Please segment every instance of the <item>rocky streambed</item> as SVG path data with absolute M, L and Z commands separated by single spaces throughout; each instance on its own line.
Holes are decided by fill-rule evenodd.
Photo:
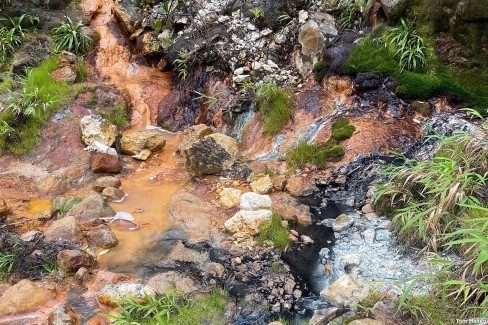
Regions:
M 315 324 L 341 323 L 353 314 L 357 304 L 372 294 L 397 297 L 410 277 L 434 271 L 426 261 L 433 257 L 399 245 L 387 215 L 376 212 L 373 202 L 377 189 L 373 184 L 385 181 L 379 173 L 383 164 L 402 164 L 386 152 L 388 148 L 419 159 L 428 159 L 436 152 L 436 140 L 423 141 L 432 130 L 448 136 L 459 130 L 475 132 L 476 127 L 454 111 L 444 96 L 417 102 L 396 95 L 397 84 L 392 78 L 367 72 L 345 77 L 339 71 L 351 51 L 368 30 L 359 19 L 344 29 L 324 4 L 310 4 L 306 1 L 203 1 L 176 14 L 172 30 L 157 28 L 162 16 L 161 5 L 150 1 L 140 7 L 132 1 L 82 0 L 79 9 L 90 24 L 84 29 L 97 40 L 95 49 L 82 59 L 92 75 L 74 101 L 53 117 L 41 131 L 43 140 L 27 156 L 1 155 L 0 242 L 2 269 L 12 266 L 0 285 L 0 324 L 109 324 L 106 314 L 117 315 L 119 305 L 129 297 L 145 301 L 146 295 L 159 296 L 176 290 L 196 299 L 220 287 L 229 295 L 220 319 L 229 324 L 265 324 L 277 321 Z M 355 131 L 337 143 L 345 154 L 322 169 L 310 163 L 295 171 L 286 160 L 287 153 L 301 143 L 325 145 L 333 138 L 334 123 L 343 118 Z M 268 134 L 255 96 L 261 83 L 285 87 L 294 101 L 289 119 L 279 132 Z M 396 306 L 385 299 L 374 307 L 375 320 L 355 320 L 355 324 L 408 324 L 413 322 L 396 315 Z M 116 127 L 106 115 L 120 106 L 131 110 L 129 127 Z M 368 11 L 372 19 L 384 19 L 390 12 L 385 1 L 377 1 Z M 270 223 L 283 234 L 284 246 L 261 234 Z M 57 61 L 75 70 L 76 55 L 64 52 Z M 311 78 L 320 60 L 328 72 L 318 78 Z M 412 289 L 420 294 L 429 288 L 426 282 Z

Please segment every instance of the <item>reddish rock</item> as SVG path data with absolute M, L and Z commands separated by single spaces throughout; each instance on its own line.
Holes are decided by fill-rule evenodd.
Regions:
M 286 177 L 284 176 L 280 176 L 272 178 L 272 181 L 274 190 L 279 191 L 283 191 L 285 188 L 287 181 Z
M 374 209 L 371 203 L 369 203 L 365 204 L 362 208 L 362 212 L 366 214 L 374 213 Z
M 95 261 L 94 257 L 87 253 L 83 251 L 79 250 L 63 250 L 58 254 L 57 259 L 59 265 L 61 269 L 67 272 L 76 272 L 79 268 L 84 267 L 92 267 Z
M 123 167 L 120 161 L 118 156 L 111 155 L 106 153 L 96 152 L 92 154 L 91 161 L 91 168 L 93 172 L 98 173 L 119 173 Z
M 88 321 L 87 325 L 109 325 L 110 323 L 109 319 L 107 317 L 103 316 L 97 316 L 88 320 Z
M 77 76 L 77 71 L 76 66 L 70 65 L 63 67 L 56 70 L 50 73 L 50 75 L 54 80 L 61 81 L 70 82 L 70 83 L 75 81 Z
M 286 219 L 296 222 L 300 225 L 309 225 L 312 223 L 312 219 L 310 211 L 308 206 L 301 204 L 299 204 L 297 200 L 289 194 L 284 192 L 278 192 L 270 195 L 273 203 L 273 210 L 281 215 Z
M 289 178 L 286 185 L 286 189 L 288 192 L 294 196 L 307 196 L 312 194 L 315 187 L 315 180 L 311 178 L 307 177 L 299 176 L 295 176 L 290 178 Z

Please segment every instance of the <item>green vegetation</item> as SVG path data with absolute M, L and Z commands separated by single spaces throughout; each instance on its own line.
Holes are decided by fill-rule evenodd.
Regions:
M 12 272 L 16 268 L 18 267 L 18 261 L 15 254 L 12 254 L 0 253 L 0 281 L 4 281 Z
M 11 233 L 6 230 L 2 238 L 3 242 L 2 252 L 0 254 L 0 281 L 4 281 L 12 276 L 15 278 L 25 278 L 38 279 L 52 273 L 58 267 L 57 260 L 57 255 L 62 246 L 37 241 L 27 242 L 23 241 Z
M 321 82 L 324 78 L 327 72 L 327 67 L 325 63 L 321 60 L 314 64 L 313 68 L 314 80 L 317 82 Z
M 258 20 L 265 17 L 265 13 L 259 8 L 255 8 L 250 10 L 250 11 L 253 15 L 253 19 L 256 20 Z
M 264 125 L 264 132 L 272 135 L 279 133 L 292 117 L 293 97 L 286 89 L 280 88 L 275 84 L 266 83 L 266 84 L 261 85 L 256 93 L 255 100 L 263 119 Z
M 293 168 L 303 168 L 308 162 L 321 168 L 325 168 L 326 162 L 325 152 L 321 146 L 313 144 L 309 144 L 305 141 L 301 141 L 298 145 L 290 150 L 287 155 L 286 160 L 289 166 Z
M 266 244 L 267 241 L 272 242 L 274 247 L 279 249 L 284 250 L 289 243 L 290 243 L 290 239 L 288 237 L 288 231 L 289 233 L 288 227 L 284 226 L 282 222 L 285 219 L 279 214 L 273 211 L 272 220 L 267 226 L 260 230 L 258 237 L 258 242 L 262 245 Z
M 344 28 L 352 25 L 356 21 L 361 19 L 363 10 L 366 6 L 366 0 L 338 0 L 335 8 L 338 13 L 338 22 L 340 26 Z
M 349 124 L 348 120 L 344 118 L 341 118 L 332 124 L 332 130 L 331 139 L 338 141 L 343 141 L 350 138 L 353 134 L 355 132 L 355 128 L 354 126 Z
M 373 34 L 367 36 L 364 41 L 355 47 L 343 68 L 343 72 L 353 74 L 360 72 L 371 72 L 377 75 L 386 75 L 393 76 L 398 84 L 395 92 L 403 98 L 414 99 L 425 99 L 435 95 L 450 95 L 465 102 L 466 105 L 485 110 L 488 105 L 488 69 L 479 67 L 458 69 L 454 70 L 435 56 L 431 40 L 424 40 L 426 60 L 422 70 L 416 71 L 403 71 L 391 49 L 385 48 L 383 41 L 376 41 L 383 38 L 386 32 L 384 27 L 378 27 Z
M 425 66 L 427 54 L 424 44 L 424 39 L 418 35 L 418 32 L 415 28 L 414 21 L 409 23 L 401 17 L 401 22 L 400 26 L 393 28 L 385 33 L 381 39 L 380 39 L 386 48 L 392 53 L 394 58 L 398 60 L 402 73 L 404 70 L 415 71 Z
M 338 162 L 343 158 L 345 153 L 343 147 L 340 145 L 342 141 L 349 139 L 355 131 L 355 127 L 349 124 L 348 120 L 344 118 L 340 118 L 332 124 L 332 130 L 330 138 L 325 144 L 321 145 L 309 144 L 304 141 L 302 141 L 295 147 L 289 151 L 286 158 L 288 165 L 294 168 L 303 168 L 308 162 L 322 168 L 326 168 L 326 162 Z
M 124 301 L 121 306 L 119 315 L 105 315 L 113 320 L 113 324 L 117 325 L 128 324 L 153 325 L 154 324 L 166 325 L 193 324 L 208 324 L 223 325 L 227 323 L 223 316 L 225 307 L 227 302 L 227 294 L 222 290 L 215 290 L 211 292 L 196 298 L 190 298 L 180 293 L 166 293 L 165 295 L 154 298 L 147 296 L 144 303 L 137 299 L 131 298 Z
M 8 17 L 6 18 L 0 18 L 0 22 L 6 22 L 5 26 L 0 26 L 0 67 L 12 56 L 16 49 L 22 45 L 24 41 L 25 35 L 24 20 L 28 18 L 32 26 L 39 22 L 38 18 L 34 16 L 26 14 L 22 14 L 19 18 L 13 19 Z
M 143 6 L 148 6 L 158 4 L 157 15 L 158 13 L 158 19 L 154 21 L 152 25 L 153 29 L 159 33 L 161 31 L 165 29 L 172 29 L 174 22 L 174 16 L 177 12 L 182 10 L 187 7 L 187 1 L 183 0 L 162 0 L 164 1 L 156 0 L 146 0 L 142 2 Z
M 462 312 L 473 317 L 482 314 L 488 315 L 488 287 L 486 283 L 486 274 L 488 262 L 488 199 L 482 194 L 486 186 L 486 175 L 488 175 L 488 151 L 487 132 L 485 128 L 484 135 L 477 139 L 466 133 L 458 133 L 451 137 L 433 136 L 440 140 L 440 147 L 435 157 L 427 161 L 415 161 L 405 158 L 404 166 L 386 166 L 384 174 L 389 178 L 388 182 L 380 187 L 375 203 L 389 204 L 394 207 L 392 225 L 398 230 L 400 240 L 407 245 L 425 246 L 424 249 L 439 250 L 450 250 L 459 254 L 464 261 L 463 266 L 449 261 L 432 261 L 444 267 L 433 275 L 425 275 L 425 277 L 436 278 L 444 298 L 451 298 L 453 305 L 463 307 Z M 407 290 L 400 304 L 401 308 L 411 309 L 413 304 L 406 299 Z M 425 299 L 417 297 L 419 305 L 423 300 L 425 309 Z M 413 283 L 419 279 L 411 279 Z
M 57 69 L 57 59 L 54 57 L 43 62 L 41 66 L 28 71 L 26 77 L 19 82 L 22 90 L 18 93 L 11 93 L 7 101 L 6 109 L 1 112 L 0 117 L 0 152 L 6 149 L 10 150 L 13 154 L 23 154 L 29 151 L 38 141 L 40 128 L 51 116 L 59 107 L 67 102 L 74 96 L 72 88 L 66 83 L 53 80 L 50 76 L 49 73 Z
M 82 57 L 78 57 L 76 62 L 77 72 L 77 74 L 75 82 L 85 82 L 88 77 L 90 76 L 90 72 L 83 62 L 83 58 Z
M 81 28 L 85 25 L 80 21 L 76 23 L 72 21 L 71 17 L 66 16 L 65 19 L 67 21 L 62 22 L 59 26 L 53 29 L 53 37 L 55 50 L 58 52 L 65 50 L 77 54 L 84 54 L 88 52 L 92 48 L 93 44 L 93 40 L 87 35 L 81 32 Z
M 128 114 L 127 110 L 125 106 L 121 104 L 117 104 L 110 112 L 106 112 L 102 114 L 104 118 L 105 118 L 110 122 L 115 125 L 122 128 L 129 126 L 128 115 Z

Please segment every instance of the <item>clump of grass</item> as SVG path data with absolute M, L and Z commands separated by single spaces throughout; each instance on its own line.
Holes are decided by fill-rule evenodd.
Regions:
M 398 62 L 403 73 L 403 70 L 415 71 L 424 67 L 427 59 L 427 51 L 424 44 L 424 40 L 418 33 L 414 25 L 416 21 L 408 22 L 402 18 L 400 20 L 400 25 L 388 31 L 381 39 L 384 44 L 385 48 L 391 50 L 393 56 Z
M 137 324 L 146 325 L 159 324 L 163 325 L 194 324 L 226 324 L 226 319 L 222 317 L 228 298 L 226 293 L 222 290 L 215 290 L 197 298 L 190 298 L 181 293 L 167 293 L 161 296 L 154 297 L 146 296 L 144 301 L 134 298 L 129 298 L 122 302 L 119 315 L 105 315 L 113 320 L 113 324 L 119 325 L 126 324 Z
M 260 231 L 258 236 L 258 240 L 261 244 L 265 244 L 268 241 L 272 242 L 274 247 L 278 249 L 284 250 L 289 243 L 290 243 L 290 239 L 288 237 L 288 233 L 289 231 L 287 227 L 283 226 L 282 221 L 285 219 L 279 214 L 273 211 L 272 219 L 270 223 L 262 229 Z
M 340 145 L 342 141 L 349 139 L 356 130 L 354 126 L 349 124 L 348 120 L 344 118 L 341 118 L 332 124 L 332 130 L 330 139 L 324 145 L 309 144 L 302 140 L 298 145 L 290 150 L 287 155 L 286 159 L 289 166 L 295 169 L 298 168 L 302 168 L 308 163 L 315 165 L 321 168 L 325 168 L 327 162 L 337 162 L 343 159 L 345 153 L 344 148 Z
M 77 58 L 76 64 L 77 70 L 77 74 L 75 82 L 82 82 L 86 81 L 89 76 L 90 76 L 90 72 L 83 62 L 83 58 L 81 57 L 79 58 Z
M 277 87 L 275 84 L 263 84 L 256 93 L 255 99 L 258 107 L 263 119 L 264 125 L 264 132 L 272 135 L 279 133 L 292 117 L 293 96 L 285 89 Z
M 0 125 L 2 125 L 0 132 L 0 152 L 6 149 L 10 150 L 13 154 L 23 154 L 28 152 L 37 142 L 39 138 L 39 131 L 41 127 L 59 107 L 63 105 L 75 96 L 76 92 L 72 90 L 71 86 L 65 82 L 56 81 L 50 77 L 49 73 L 57 69 L 57 58 L 53 57 L 43 62 L 40 66 L 28 71 L 25 78 L 21 80 L 20 85 L 22 90 L 18 93 L 11 93 L 8 99 L 7 108 L 0 115 Z
M 16 255 L 15 254 L 1 253 L 0 254 L 0 281 L 3 281 L 8 278 L 9 275 L 19 266 L 19 262 Z
M 297 146 L 293 148 L 287 153 L 286 160 L 289 166 L 295 169 L 299 168 L 303 168 L 308 162 L 319 167 L 325 168 L 326 164 L 326 159 L 325 150 L 318 145 L 313 144 L 309 144 L 305 141 L 301 141 Z
M 123 128 L 127 127 L 129 124 L 127 117 L 128 118 L 127 110 L 125 106 L 121 104 L 116 104 L 113 109 L 109 112 L 104 113 L 103 115 L 108 121 L 117 126 Z
M 440 148 L 431 160 L 423 161 L 416 161 L 403 157 L 406 163 L 402 166 L 386 166 L 384 175 L 388 177 L 388 181 L 380 187 L 375 202 L 388 200 L 393 207 L 392 225 L 399 233 L 399 238 L 404 244 L 422 246 L 427 250 L 450 250 L 459 254 L 463 262 L 459 264 L 449 261 L 434 261 L 444 267 L 434 275 L 442 278 L 439 284 L 446 297 L 452 299 L 454 305 L 464 307 L 462 313 L 488 314 L 488 290 L 486 273 L 488 264 L 488 201 L 483 194 L 488 174 L 488 153 L 487 130 L 483 130 L 484 135 L 477 139 L 466 133 L 458 133 L 451 137 L 436 135 L 431 137 L 440 141 Z M 409 285 L 399 306 L 410 309 L 411 304 L 405 299 L 413 285 Z

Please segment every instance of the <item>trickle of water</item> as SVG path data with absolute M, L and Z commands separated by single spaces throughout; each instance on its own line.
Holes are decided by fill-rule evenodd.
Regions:
M 126 37 L 118 26 L 112 11 L 115 2 L 111 0 L 99 2 L 101 0 L 82 0 L 81 6 L 85 12 L 96 11 L 91 22 L 91 27 L 99 33 L 100 37 L 96 61 L 96 66 L 102 75 L 110 79 L 110 82 L 130 96 L 132 103 L 132 119 L 131 123 L 133 127 L 142 127 L 156 124 L 157 112 L 160 103 L 170 91 L 172 87 L 171 80 L 171 74 L 159 71 L 158 69 L 141 65 L 131 61 L 132 55 L 129 44 Z

